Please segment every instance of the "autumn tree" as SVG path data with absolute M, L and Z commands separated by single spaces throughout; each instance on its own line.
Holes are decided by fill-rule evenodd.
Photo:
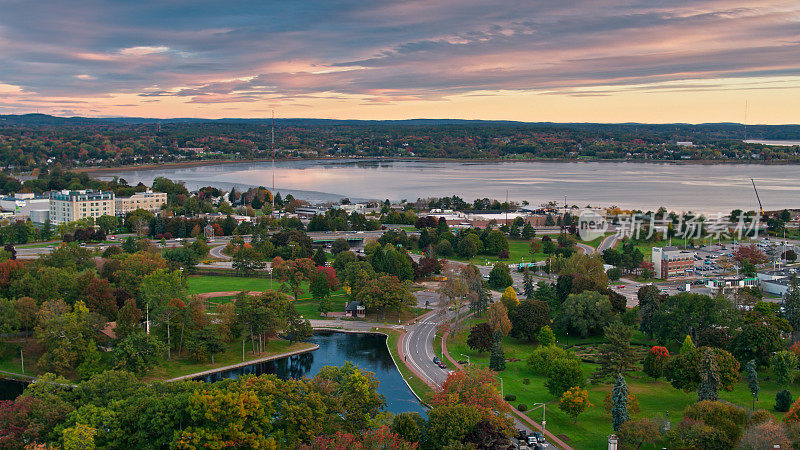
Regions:
M 171 322 L 186 305 L 186 289 L 180 271 L 170 271 L 163 269 L 159 269 L 143 278 L 140 289 L 141 295 L 148 309 L 152 308 L 154 315 L 166 329 L 167 345 L 167 358 L 171 360 Z
M 492 348 L 494 341 L 494 333 L 491 326 L 487 323 L 483 322 L 472 327 L 467 339 L 467 345 L 472 349 L 479 352 L 485 352 Z
M 559 408 L 568 415 L 573 418 L 573 423 L 577 423 L 578 416 L 589 408 L 593 406 L 589 401 L 588 396 L 588 391 L 579 387 L 572 387 L 563 393 L 560 398 L 559 404 Z
M 490 305 L 487 314 L 487 322 L 493 331 L 499 331 L 505 335 L 509 333 L 512 328 L 512 325 L 508 317 L 507 309 L 503 303 L 499 302 L 495 302 Z
M 652 346 L 643 362 L 643 370 L 645 374 L 651 377 L 655 380 L 658 380 L 663 375 L 665 367 L 669 360 L 670 356 L 668 349 L 662 346 Z
M 308 258 L 304 258 L 292 259 L 287 261 L 280 257 L 275 257 L 272 262 L 272 268 L 273 272 L 281 283 L 283 283 L 283 288 L 287 291 L 293 294 L 295 302 L 299 296 L 303 292 L 301 288 L 303 282 L 309 281 L 310 277 L 314 274 L 316 267 L 314 261 Z

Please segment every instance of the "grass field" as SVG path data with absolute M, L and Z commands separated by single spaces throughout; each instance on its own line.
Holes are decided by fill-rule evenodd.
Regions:
M 162 361 L 162 363 L 147 374 L 143 379 L 152 381 L 157 380 L 164 380 L 243 362 L 242 353 L 242 341 L 237 339 L 230 342 L 224 352 L 216 355 L 214 365 L 210 361 L 198 362 L 186 357 Z M 310 343 L 290 343 L 284 340 L 274 339 L 269 341 L 265 347 L 265 353 L 259 354 L 251 352 L 249 341 L 245 343 L 244 359 L 248 360 L 260 358 L 310 347 Z
M 530 409 L 527 415 L 537 422 L 542 420 L 542 408 L 534 409 L 534 403 L 547 403 L 547 429 L 555 434 L 566 436 L 565 442 L 575 448 L 586 449 L 607 449 L 607 436 L 613 433 L 610 418 L 603 410 L 604 398 L 611 388 L 611 384 L 588 385 L 589 399 L 593 406 L 580 416 L 576 425 L 564 412 L 558 409 L 558 401 L 552 397 L 544 386 L 545 378 L 534 374 L 525 366 L 525 360 L 534 348 L 531 344 L 508 337 L 504 340 L 505 358 L 520 358 L 520 362 L 507 362 L 507 369 L 498 375 L 503 381 L 504 394 L 514 394 L 517 398 L 512 403 L 515 407 L 523 402 Z M 630 391 L 638 396 L 642 412 L 634 417 L 650 417 L 664 420 L 668 411 L 673 429 L 680 422 L 685 408 L 697 400 L 696 393 L 679 391 L 663 380 L 653 381 L 640 371 L 626 373 L 626 380 Z M 489 352 L 477 353 L 464 344 L 469 328 L 475 321 L 466 322 L 461 332 L 448 342 L 448 350 L 452 357 L 460 360 L 459 353 L 469 355 L 472 364 L 488 365 Z M 768 410 L 780 418 L 783 414 L 772 410 L 776 394 L 779 388 L 775 382 L 767 381 L 766 373 L 759 373 L 761 391 L 755 408 Z M 745 381 L 740 381 L 731 392 L 720 392 L 720 398 L 749 409 L 752 399 Z M 600 342 L 602 338 L 596 337 L 583 340 L 559 336 L 559 345 Z M 587 378 L 598 366 L 584 361 L 581 365 Z M 800 383 L 787 387 L 792 392 L 800 392 Z M 641 334 L 637 333 L 634 342 L 648 342 Z M 527 378 L 531 382 L 526 385 L 523 381 Z

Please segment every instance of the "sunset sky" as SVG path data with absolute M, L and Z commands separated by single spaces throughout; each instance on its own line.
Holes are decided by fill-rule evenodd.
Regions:
M 349 119 L 453 118 L 569 122 L 743 122 L 746 100 L 749 104 L 748 123 L 800 123 L 800 1 L 546 0 L 431 0 L 409 1 L 362 0 L 204 1 L 56 1 L 0 0 L 0 114 L 39 112 L 59 115 L 167 117 L 268 117 L 273 109 L 278 117 L 311 117 Z

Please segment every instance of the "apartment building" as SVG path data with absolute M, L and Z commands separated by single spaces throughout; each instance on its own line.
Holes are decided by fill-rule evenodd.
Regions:
M 148 190 L 148 191 L 135 194 L 129 197 L 120 197 L 115 199 L 115 208 L 117 216 L 124 216 L 128 213 L 138 209 L 143 209 L 154 213 L 158 212 L 167 201 L 167 193 L 155 192 Z
M 694 271 L 694 259 L 695 253 L 690 251 L 681 250 L 676 247 L 652 247 L 652 260 L 656 277 L 667 280 L 681 279 L 685 278 Z
M 108 192 L 88 190 L 84 190 L 74 191 L 64 190 L 53 192 L 50 197 L 50 222 L 55 225 L 69 222 L 89 217 L 96 218 L 105 215 L 115 215 L 115 201 L 113 192 Z

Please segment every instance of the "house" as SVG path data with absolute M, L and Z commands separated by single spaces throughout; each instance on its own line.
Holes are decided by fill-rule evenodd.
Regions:
M 345 317 L 360 318 L 364 318 L 366 313 L 362 301 L 351 301 L 345 305 Z

